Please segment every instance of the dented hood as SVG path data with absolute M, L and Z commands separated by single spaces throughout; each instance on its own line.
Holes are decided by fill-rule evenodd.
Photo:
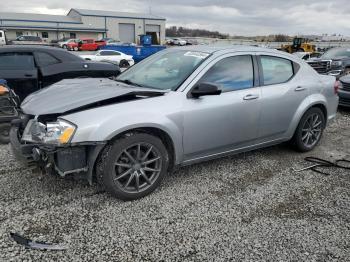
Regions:
M 21 105 L 23 112 L 27 114 L 34 115 L 61 114 L 81 108 L 86 108 L 90 105 L 93 105 L 105 101 L 109 101 L 113 104 L 113 99 L 116 98 L 130 95 L 153 96 L 162 95 L 168 91 L 137 87 L 129 85 L 109 79 L 89 78 L 71 79 L 64 80 L 31 94 L 25 99 Z

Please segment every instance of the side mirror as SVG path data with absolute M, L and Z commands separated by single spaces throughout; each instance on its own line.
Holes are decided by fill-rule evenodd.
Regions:
M 203 82 L 205 83 L 200 83 L 194 87 L 192 91 L 191 92 L 192 97 L 194 98 L 198 98 L 202 96 L 213 95 L 220 95 L 222 91 L 221 91 L 217 85 L 210 83 L 209 83 Z

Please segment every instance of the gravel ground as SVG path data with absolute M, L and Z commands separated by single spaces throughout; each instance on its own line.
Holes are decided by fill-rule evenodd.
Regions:
M 194 261 L 228 261 L 350 261 L 350 175 L 348 171 L 332 169 L 329 177 L 309 171 L 298 173 L 293 172 L 291 168 L 299 168 L 309 165 L 302 160 L 307 156 L 315 156 L 329 159 L 350 158 L 350 111 L 342 110 L 336 121 L 327 129 L 322 141 L 315 151 L 305 154 L 294 153 L 288 146 L 282 145 L 182 168 L 166 179 L 159 190 L 147 197 L 133 202 L 123 202 L 112 198 L 107 194 L 99 192 L 96 186 L 88 186 L 80 181 L 66 180 L 50 176 L 41 176 L 19 167 L 14 160 L 8 146 L 0 146 L 0 261 Z M 9 238 L 9 232 L 18 232 L 35 240 L 62 243 L 69 248 L 65 251 L 40 251 L 24 249 Z

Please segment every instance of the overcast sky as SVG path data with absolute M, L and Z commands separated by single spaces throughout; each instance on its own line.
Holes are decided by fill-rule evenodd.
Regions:
M 173 25 L 214 30 L 233 35 L 258 35 L 282 33 L 291 34 L 310 34 L 335 33 L 350 36 L 350 9 L 349 0 L 254 0 L 97 0 L 48 0 L 44 1 L 36 0 L 0 0 L 0 11 L 19 12 L 29 12 L 65 15 L 70 8 L 78 8 L 137 12 L 150 13 L 167 18 L 167 26 Z

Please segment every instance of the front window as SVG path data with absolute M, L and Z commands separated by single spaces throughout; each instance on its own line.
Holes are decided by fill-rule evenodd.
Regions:
M 350 48 L 346 49 L 333 48 L 335 49 L 331 49 L 323 54 L 321 57 L 323 59 L 331 59 L 345 57 L 350 57 Z
M 165 90 L 176 90 L 210 54 L 207 53 L 194 51 L 178 50 L 170 50 L 172 51 L 158 53 L 144 60 L 138 64 L 132 67 L 120 75 L 117 79 L 117 81 L 122 81 L 131 83 L 139 86 Z
M 199 82 L 202 83 L 206 82 L 211 83 L 218 85 L 223 92 L 227 92 L 232 91 L 250 88 L 254 86 L 254 74 L 252 58 L 250 55 L 243 55 L 239 56 L 228 57 L 223 59 L 210 68 L 206 74 L 201 78 Z

